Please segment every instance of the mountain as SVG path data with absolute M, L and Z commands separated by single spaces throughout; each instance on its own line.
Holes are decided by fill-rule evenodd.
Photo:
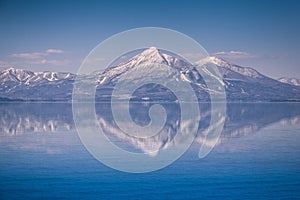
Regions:
M 216 57 L 209 57 L 204 60 L 204 63 L 211 63 L 216 65 L 223 79 L 224 84 L 228 101 L 279 101 L 300 99 L 300 87 L 283 83 L 263 75 L 251 68 L 238 66 Z M 172 75 L 174 79 L 190 83 L 197 94 L 198 99 L 202 101 L 208 101 L 209 97 L 208 92 L 210 91 L 207 87 L 204 80 L 196 69 L 189 63 L 181 58 L 163 52 L 154 47 L 151 47 L 118 66 L 109 68 L 104 72 L 99 74 L 99 84 L 98 88 L 113 88 L 116 83 L 123 77 L 129 74 L 129 72 L 134 72 L 135 77 L 145 77 L 145 74 L 152 73 L 153 67 L 161 67 L 150 64 L 162 64 L 167 65 L 177 70 L 177 73 Z M 164 91 L 164 98 L 168 98 L 172 96 L 170 92 L 166 92 L 162 88 L 158 88 L 153 86 L 150 86 L 143 89 L 139 92 L 140 97 L 137 99 L 151 99 L 160 100 L 155 94 L 159 91 Z M 103 94 L 110 94 L 106 90 Z
M 56 72 L 34 72 L 21 69 L 9 68 L 0 72 L 0 97 L 5 98 L 11 99 L 28 100 L 67 100 L 71 99 L 72 91 L 73 87 L 73 83 L 76 76 L 72 73 Z
M 159 64 L 166 65 L 179 70 L 185 70 L 189 68 L 191 64 L 181 59 L 174 56 L 171 56 L 165 53 L 160 52 L 157 48 L 151 46 L 150 48 L 133 57 L 127 61 L 120 64 L 121 65 L 111 67 L 106 70 L 102 73 L 98 73 L 99 77 L 99 86 L 108 85 L 112 86 L 116 84 L 122 76 L 128 74 L 128 72 L 132 72 L 135 71 L 134 75 L 137 77 L 142 77 L 146 74 L 152 74 L 156 71 L 161 71 L 160 66 L 152 64 Z M 165 69 L 168 70 L 168 68 Z
M 88 79 L 93 81 L 96 75 L 97 85 L 96 100 L 106 100 L 110 98 L 113 89 L 117 82 L 122 81 L 126 76 L 134 84 L 135 79 L 143 79 L 149 75 L 155 75 L 155 73 L 168 72 L 171 70 L 166 65 L 174 69 L 169 76 L 180 84 L 179 81 L 190 83 L 200 101 L 209 101 L 209 92 L 213 92 L 206 85 L 205 81 L 193 65 L 182 58 L 165 51 L 160 50 L 154 47 L 150 47 L 130 59 L 115 66 L 111 66 L 103 72 L 96 72 L 81 77 L 81 80 Z M 211 63 L 216 65 L 219 71 L 222 76 L 228 101 L 275 101 L 300 100 L 300 86 L 283 83 L 284 81 L 275 80 L 262 74 L 251 68 L 243 67 L 230 63 L 216 57 L 208 57 L 203 61 L 207 64 Z M 41 100 L 67 101 L 71 100 L 73 85 L 76 75 L 71 73 L 55 72 L 35 72 L 19 69 L 10 68 L 0 72 L 0 99 Z M 168 89 L 156 84 L 148 84 L 132 94 L 133 99 L 137 99 L 162 100 L 162 99 L 175 100 L 176 96 Z
M 277 80 L 283 83 L 292 84 L 290 85 L 300 86 L 300 80 L 296 78 L 289 78 L 284 77 L 280 78 Z
M 249 67 L 243 67 L 233 64 L 227 62 L 221 59 L 214 57 L 210 57 L 209 60 L 217 66 L 223 78 L 225 85 L 226 93 L 228 101 L 273 101 L 296 100 L 300 100 L 300 87 L 292 85 L 285 84 L 279 81 L 266 76 Z

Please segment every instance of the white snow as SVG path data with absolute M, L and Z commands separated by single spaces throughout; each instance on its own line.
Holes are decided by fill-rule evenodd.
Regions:
M 212 63 L 222 68 L 225 68 L 237 73 L 250 77 L 255 78 L 262 78 L 263 76 L 255 70 L 251 68 L 245 67 L 241 67 L 237 65 L 231 64 L 219 58 L 215 57 L 211 56 L 213 57 L 207 57 L 209 58 L 205 61 L 211 63 Z
M 70 73 L 58 72 L 34 72 L 21 69 L 9 68 L 0 72 L 0 80 L 3 81 L 12 81 L 16 83 L 21 85 L 23 84 L 27 85 L 39 83 L 42 81 L 50 82 L 67 79 L 73 78 L 75 75 Z
M 280 78 L 277 80 L 283 83 L 292 84 L 290 85 L 300 86 L 300 80 L 296 78 L 289 78 L 284 77 Z

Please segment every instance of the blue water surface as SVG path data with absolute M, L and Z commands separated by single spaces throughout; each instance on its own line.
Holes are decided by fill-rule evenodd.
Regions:
M 168 167 L 154 172 L 141 174 L 133 174 L 116 171 L 104 165 L 90 155 L 80 141 L 75 129 L 70 128 L 64 117 L 60 116 L 46 119 L 37 115 L 36 122 L 28 112 L 26 116 L 12 115 L 18 117 L 17 127 L 6 125 L 8 118 L 2 118 L 2 131 L 0 139 L 0 199 L 300 199 L 300 128 L 298 115 L 284 116 L 278 120 L 260 126 L 260 119 L 257 115 L 257 125 L 253 121 L 249 123 L 260 127 L 255 131 L 249 131 L 248 126 L 239 127 L 239 135 L 234 130 L 229 137 L 222 137 L 222 141 L 218 144 L 208 156 L 203 159 L 198 159 L 199 144 L 195 142 L 187 152 L 178 160 Z M 45 128 L 29 131 L 25 128 L 31 123 L 35 123 L 34 127 L 42 127 L 45 121 L 48 127 L 58 127 L 58 120 L 65 122 L 61 124 L 69 130 L 58 130 Z M 18 120 L 22 118 L 22 123 Z M 10 113 L 5 110 L 7 115 Z

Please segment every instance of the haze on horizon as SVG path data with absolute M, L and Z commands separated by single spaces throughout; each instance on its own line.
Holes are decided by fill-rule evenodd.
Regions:
M 285 77 L 293 77 L 300 78 L 300 58 L 298 54 L 300 50 L 300 15 L 299 11 L 300 5 L 299 1 L 237 1 L 233 0 L 229 1 L 216 0 L 212 1 L 166 1 L 162 2 L 156 0 L 141 2 L 136 0 L 124 1 L 108 1 L 104 2 L 94 1 L 37 1 L 33 0 L 25 1 L 11 1 L 5 0 L 0 2 L 0 21 L 1 25 L 0 40 L 1 45 L 0 54 L 0 68 L 11 66 L 36 71 L 63 71 L 76 72 L 85 56 L 99 43 L 112 35 L 129 29 L 149 26 L 169 28 L 179 31 L 193 38 L 201 44 L 211 55 L 219 57 L 239 65 L 253 68 L 264 74 L 274 78 Z

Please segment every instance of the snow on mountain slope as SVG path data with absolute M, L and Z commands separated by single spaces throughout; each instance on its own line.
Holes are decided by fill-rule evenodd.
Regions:
M 127 62 L 123 63 L 116 67 L 107 70 L 100 75 L 99 83 L 103 84 L 112 81 L 117 81 L 118 77 L 137 67 L 148 65 L 150 66 L 154 64 L 162 64 L 176 69 L 180 71 L 180 75 L 181 79 L 190 82 L 194 82 L 201 79 L 199 73 L 191 66 L 193 65 L 189 63 L 176 56 L 163 53 L 155 47 L 150 47 L 150 48 L 135 56 Z M 215 64 L 218 68 L 221 74 L 225 80 L 245 80 L 245 78 L 250 79 L 267 78 L 255 70 L 251 68 L 246 68 L 231 64 L 221 59 L 214 57 L 208 57 L 202 62 Z M 141 71 L 141 75 L 146 72 Z
M 290 85 L 300 86 L 300 80 L 296 78 L 289 78 L 284 77 L 280 78 L 277 80 L 283 83 L 292 84 Z
M 104 71 L 104 73 L 100 74 L 99 83 L 102 84 L 114 82 L 116 82 L 120 76 L 125 74 L 131 70 L 136 70 L 137 66 L 140 72 L 140 76 L 151 71 L 155 71 L 154 67 L 156 66 L 152 64 L 157 64 L 166 65 L 171 67 L 180 69 L 187 68 L 192 65 L 176 57 L 161 52 L 161 51 L 154 47 L 150 47 L 139 54 L 133 57 L 126 62 L 122 63 L 118 66 L 114 66 Z M 150 66 L 149 69 L 141 70 L 142 65 L 143 66 Z
M 34 73 L 30 71 L 20 69 L 10 68 L 1 72 L 0 75 L 1 82 L 9 81 L 20 82 L 24 80 L 26 80 L 35 75 L 34 74 Z
M 96 75 L 97 83 L 97 91 L 101 89 L 101 92 L 96 92 L 96 95 L 108 97 L 111 93 L 114 86 L 122 77 L 127 76 L 131 73 L 131 76 L 142 79 L 148 75 L 153 74 L 157 71 L 173 71 L 169 75 L 179 83 L 181 81 L 190 83 L 200 101 L 205 101 L 209 100 L 209 92 L 214 92 L 207 88 L 204 80 L 194 66 L 176 55 L 158 49 L 154 47 L 150 47 L 139 54 L 120 64 L 111 67 L 102 72 L 95 73 L 85 76 L 90 78 L 93 82 Z M 287 84 L 281 82 L 288 82 L 286 79 L 276 80 L 263 75 L 251 68 L 234 65 L 216 57 L 208 57 L 200 62 L 206 65 L 210 63 L 216 65 L 222 76 L 222 80 L 220 80 L 224 85 L 228 101 L 247 101 L 300 100 L 300 87 L 295 85 Z M 73 84 L 76 75 L 70 73 L 52 72 L 33 72 L 26 70 L 10 68 L 0 72 L 0 98 L 39 100 L 44 99 L 57 100 L 71 100 Z M 149 96 L 156 97 L 161 96 L 162 99 L 172 97 L 171 93 L 164 89 L 151 85 L 136 93 L 142 94 L 141 99 L 149 99 Z M 209 71 L 202 70 L 209 76 Z M 83 75 L 80 80 L 85 79 Z
M 21 84 L 32 83 L 42 81 L 55 81 L 60 80 L 71 79 L 75 77 L 75 75 L 71 73 L 61 72 L 48 72 L 50 71 L 42 72 L 34 72 L 21 69 L 9 68 L 0 72 L 0 76 L 1 82 L 10 81 L 12 81 Z
M 278 81 L 263 75 L 251 68 L 247 67 L 243 67 L 229 63 L 216 57 L 208 57 L 205 59 L 199 62 L 203 64 L 208 64 L 210 63 L 216 65 L 222 77 L 224 83 L 228 101 L 264 101 L 290 99 L 300 99 L 300 88 L 284 84 Z M 133 72 L 136 77 L 142 77 L 146 74 L 151 74 L 156 66 L 152 64 L 163 64 L 167 68 L 169 67 L 174 68 L 179 72 L 173 77 L 179 80 L 191 83 L 200 99 L 201 100 L 208 100 L 208 91 L 215 92 L 208 89 L 204 81 L 198 71 L 189 63 L 174 55 L 171 55 L 161 51 L 154 47 L 151 47 L 118 66 L 108 69 L 99 76 L 99 87 L 106 85 L 110 85 L 112 86 L 119 81 L 120 77 L 125 76 L 129 71 Z M 152 93 L 148 90 L 145 90 L 144 93 Z M 210 73 L 203 70 L 206 74 Z
M 229 63 L 222 59 L 215 57 L 209 57 L 207 61 L 208 62 L 210 62 L 218 66 L 221 74 L 226 78 L 226 76 L 230 76 L 229 77 L 233 75 L 228 72 L 234 72 L 240 75 L 241 75 L 253 78 L 262 78 L 266 77 L 264 76 L 255 70 L 251 68 L 247 67 L 243 67 Z
M 53 99 L 61 100 L 65 100 L 67 96 L 69 99 L 71 96 L 75 75 L 71 73 L 59 72 L 34 72 L 21 69 L 9 68 L 0 72 L 0 97 L 4 97 L 12 99 L 38 100 L 55 100 Z

